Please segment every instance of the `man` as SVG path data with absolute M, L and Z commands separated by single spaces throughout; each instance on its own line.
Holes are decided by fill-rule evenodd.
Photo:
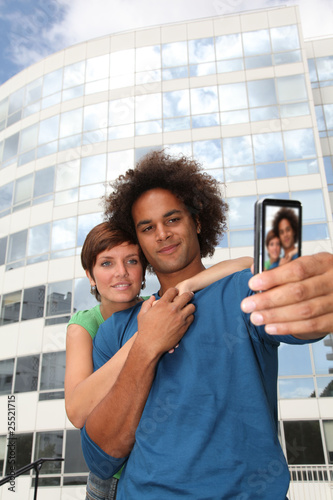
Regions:
M 160 283 L 159 294 L 143 304 L 139 315 L 140 306 L 114 315 L 104 323 L 97 335 L 94 350 L 95 368 L 100 368 L 138 329 L 138 334 L 118 379 L 108 394 L 89 416 L 82 432 L 83 451 L 90 469 L 102 478 L 112 475 L 128 459 L 119 483 L 117 496 L 118 500 L 183 498 L 204 499 L 285 499 L 289 481 L 288 469 L 277 438 L 277 350 L 280 340 L 294 344 L 321 337 L 333 327 L 332 301 L 333 297 L 332 256 L 328 254 L 302 258 L 281 268 L 251 278 L 249 284 L 253 290 L 268 290 L 253 296 L 248 286 L 250 271 L 234 274 L 196 293 L 192 299 L 190 294 L 177 295 L 175 284 L 200 272 L 203 268 L 201 257 L 211 254 L 225 225 L 226 206 L 220 198 L 218 186 L 212 178 L 203 173 L 195 162 L 185 158 L 173 159 L 161 152 L 154 152 L 143 159 L 134 170 L 130 170 L 114 184 L 115 190 L 107 201 L 106 211 L 126 230 L 134 232 L 148 261 L 155 271 Z M 172 355 L 164 354 L 178 342 L 179 346 Z
M 283 261 L 280 263 L 283 264 L 295 259 L 298 258 L 298 250 L 296 244 L 298 237 L 298 217 L 292 209 L 286 208 L 281 208 L 277 213 L 274 218 L 273 223 L 273 229 L 274 233 L 278 235 L 280 239 L 281 244 L 284 251 Z

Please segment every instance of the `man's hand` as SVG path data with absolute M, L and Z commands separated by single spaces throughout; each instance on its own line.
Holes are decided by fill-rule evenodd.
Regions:
M 137 341 L 144 341 L 145 348 L 148 349 L 158 357 L 175 347 L 183 336 L 194 319 L 195 306 L 189 303 L 194 294 L 189 291 L 179 296 L 177 288 L 169 288 L 159 300 L 155 303 L 153 297 L 145 301 L 138 316 L 138 334 Z M 154 302 L 154 307 L 151 306 Z
M 254 325 L 265 325 L 265 331 L 270 334 L 279 335 L 293 334 L 296 338 L 315 339 L 333 331 L 333 256 L 328 253 L 321 253 L 311 256 L 301 257 L 287 264 L 254 276 L 249 281 L 249 287 L 254 291 L 263 291 L 241 301 L 241 309 L 247 313 L 251 313 L 250 319 Z

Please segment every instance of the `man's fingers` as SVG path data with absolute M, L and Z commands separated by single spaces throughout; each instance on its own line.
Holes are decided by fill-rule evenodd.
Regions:
M 267 324 L 265 327 L 265 331 L 269 334 L 276 335 L 288 335 L 290 334 L 302 339 L 313 339 L 320 338 L 327 334 L 331 331 L 331 326 L 333 323 L 333 314 L 331 313 L 326 315 L 317 317 L 310 320 L 299 321 L 295 321 L 286 323 Z
M 271 270 L 253 276 L 249 281 L 249 287 L 254 291 L 267 290 L 282 284 L 301 281 L 316 275 L 321 275 L 328 271 L 326 269 L 333 269 L 333 256 L 328 253 L 319 253 L 314 255 L 301 257 L 289 263 Z

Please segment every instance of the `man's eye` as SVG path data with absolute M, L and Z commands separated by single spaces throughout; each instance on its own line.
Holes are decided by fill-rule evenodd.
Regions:
M 152 228 L 152 226 L 148 226 L 144 228 L 142 232 L 147 232 L 151 230 Z
M 168 222 L 169 223 L 174 223 L 179 221 L 181 219 L 174 217 L 176 218 L 169 219 Z

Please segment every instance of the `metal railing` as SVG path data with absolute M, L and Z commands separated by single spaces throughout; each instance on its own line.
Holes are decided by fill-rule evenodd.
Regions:
M 34 500 L 38 499 L 37 498 L 38 482 L 39 477 L 39 473 L 42 467 L 45 462 L 58 461 L 64 461 L 64 458 L 41 458 L 21 468 L 0 480 L 0 486 L 7 483 L 11 481 L 17 477 L 34 468 L 36 475 L 35 479 L 34 492 Z
M 288 495 L 289 500 L 333 500 L 333 465 L 303 465 L 305 466 L 297 465 L 289 466 L 290 476 L 291 480 Z

